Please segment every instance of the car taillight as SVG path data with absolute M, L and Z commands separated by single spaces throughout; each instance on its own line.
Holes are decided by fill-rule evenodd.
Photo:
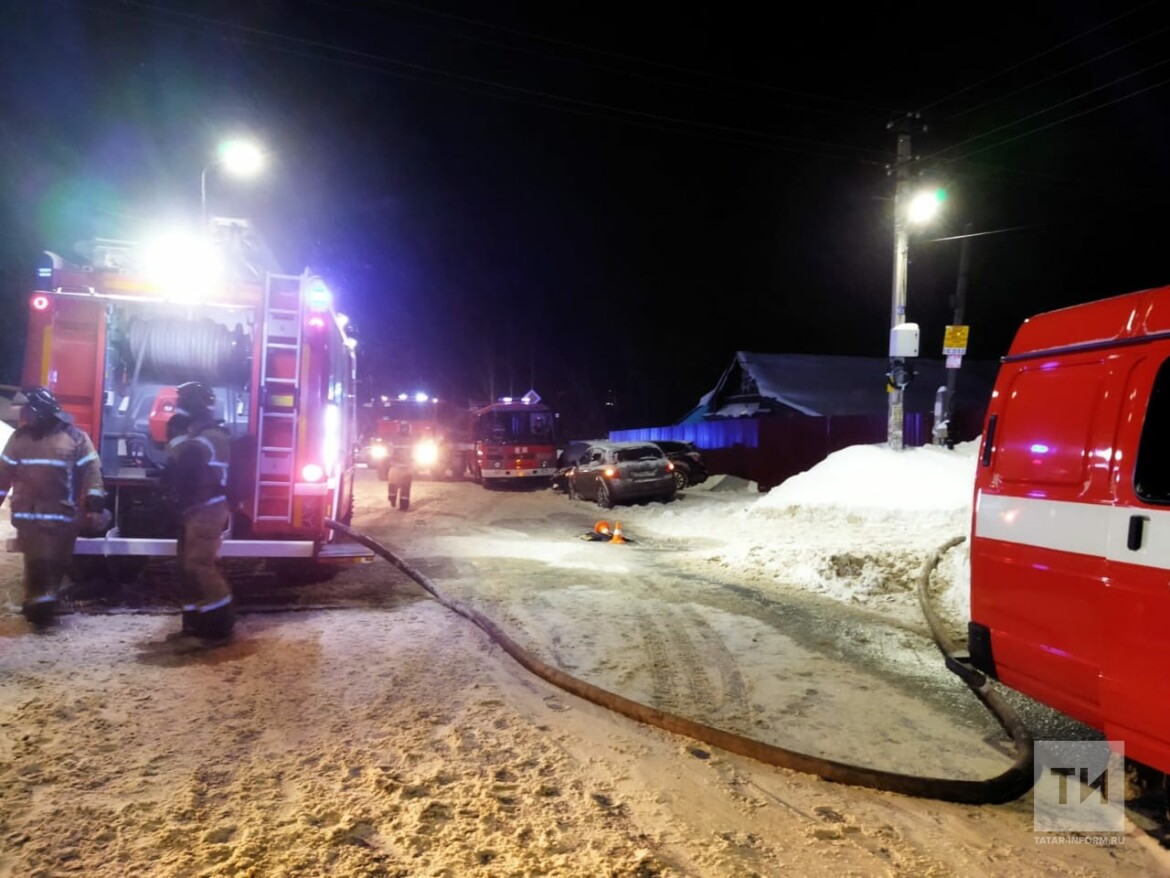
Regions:
M 673 462 L 667 460 L 666 465 L 667 472 L 671 472 L 675 469 Z
M 612 479 L 616 476 L 617 472 L 616 467 L 608 466 L 603 469 L 602 473 L 604 477 Z

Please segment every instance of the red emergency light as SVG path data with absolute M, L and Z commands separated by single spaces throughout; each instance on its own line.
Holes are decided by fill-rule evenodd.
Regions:
M 47 310 L 50 304 L 50 300 L 48 296 L 44 294 L 36 294 L 31 298 L 30 303 L 33 310 L 38 311 L 42 311 Z

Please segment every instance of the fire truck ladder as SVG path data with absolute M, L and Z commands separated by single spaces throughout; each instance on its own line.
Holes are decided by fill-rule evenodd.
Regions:
M 266 281 L 258 397 L 258 444 L 253 512 L 253 522 L 292 523 L 296 474 L 297 441 L 298 383 L 301 366 L 303 316 L 302 278 L 298 276 L 269 274 Z

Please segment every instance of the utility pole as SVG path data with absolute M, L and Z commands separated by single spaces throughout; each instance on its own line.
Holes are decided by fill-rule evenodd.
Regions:
M 954 303 L 953 326 L 963 326 L 968 278 L 970 253 L 970 241 L 974 224 L 966 223 L 960 247 L 959 271 Z M 944 416 L 947 430 L 944 439 L 949 447 L 953 447 L 953 439 L 954 431 L 951 423 L 954 407 L 953 401 L 957 379 L 958 369 L 947 369 L 947 377 Z
M 894 226 L 895 233 L 891 321 L 891 342 L 893 338 L 893 329 L 905 322 L 906 294 L 908 266 L 908 234 L 906 212 L 910 175 L 908 166 L 912 160 L 910 133 L 902 129 L 897 135 L 897 150 L 893 172 L 895 177 Z M 903 450 L 904 411 L 903 402 L 903 391 L 892 379 L 887 387 L 888 405 L 888 446 L 897 452 Z

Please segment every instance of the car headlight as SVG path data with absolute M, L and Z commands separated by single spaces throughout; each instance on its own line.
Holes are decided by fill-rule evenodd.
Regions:
M 434 464 L 438 458 L 438 445 L 432 440 L 423 440 L 416 444 L 413 451 L 413 458 L 416 464 L 423 466 L 428 466 Z
M 384 459 L 388 456 L 388 449 L 383 445 L 379 444 L 370 447 L 368 454 L 371 459 L 376 461 Z

